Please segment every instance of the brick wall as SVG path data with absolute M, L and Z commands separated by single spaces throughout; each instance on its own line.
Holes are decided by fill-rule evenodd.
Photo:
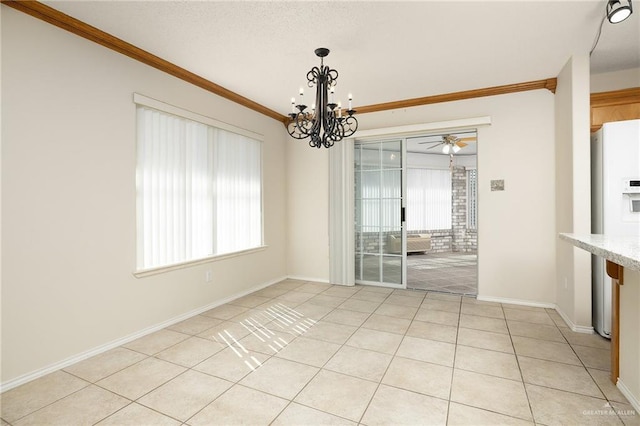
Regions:
M 466 168 L 462 167 L 454 167 L 452 173 L 452 251 L 457 252 L 473 252 L 477 251 L 477 231 L 467 229 L 467 177 Z

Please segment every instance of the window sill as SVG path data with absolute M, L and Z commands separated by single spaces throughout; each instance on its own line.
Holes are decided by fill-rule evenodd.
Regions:
M 264 251 L 269 247 L 264 245 L 257 247 L 235 252 L 211 256 L 204 258 L 158 267 L 139 270 L 133 272 L 134 277 L 141 278 L 164 273 L 176 270 L 183 269 L 203 264 L 214 262 Z

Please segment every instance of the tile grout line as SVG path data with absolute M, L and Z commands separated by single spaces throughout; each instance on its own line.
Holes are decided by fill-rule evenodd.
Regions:
M 514 356 L 520 375 L 522 386 L 527 400 L 527 404 L 529 408 L 529 412 L 532 420 L 534 424 L 537 424 L 536 418 L 534 414 L 533 409 L 525 381 L 520 362 L 515 346 L 509 325 L 504 310 L 503 304 L 501 304 L 502 311 L 505 318 L 505 323 L 509 335 L 509 339 L 512 345 Z
M 245 387 L 249 389 L 256 390 L 255 389 L 245 386 L 240 383 L 243 379 L 251 374 L 254 370 L 249 372 L 243 376 L 237 379 L 231 386 L 199 410 L 186 420 L 183 422 L 186 424 L 192 419 L 221 397 L 231 390 L 235 386 L 241 386 Z M 273 419 L 270 423 L 271 423 L 277 419 L 287 407 L 291 404 L 292 400 L 283 407 Z M 275 352 L 274 354 L 269 354 L 267 358 L 258 368 L 260 367 L 275 356 Z M 294 338 L 287 345 L 295 340 L 300 336 L 292 335 Z M 286 291 L 288 292 L 282 294 L 281 296 L 295 290 L 296 289 L 290 289 Z M 195 365 L 199 365 L 215 355 L 215 354 L 210 357 Z M 265 394 L 273 396 L 279 398 L 284 399 L 284 398 L 264 392 Z M 276 297 L 270 299 L 275 300 L 278 298 Z M 258 392 L 262 392 L 264 391 L 257 390 Z M 217 377 L 216 375 L 211 377 Z M 295 288 L 302 287 L 300 286 Z M 299 305 L 296 305 L 297 308 Z M 306 301 L 301 303 L 305 303 Z
M 246 388 L 258 391 L 281 399 L 286 399 L 279 396 L 275 395 L 248 387 L 240 383 L 244 378 L 251 374 L 254 370 L 244 375 L 233 382 L 223 378 L 217 376 L 202 372 L 201 373 L 224 380 L 228 381 L 232 383 L 232 385 L 206 405 L 192 415 L 186 420 L 181 423 L 186 424 L 192 419 L 236 386 L 242 386 Z M 293 401 L 289 401 L 283 408 L 274 418 L 271 422 L 275 421 L 290 404 Z M 192 368 L 203 363 L 223 350 L 228 348 L 223 348 L 222 350 L 217 352 L 199 363 L 193 366 Z M 275 357 L 275 353 L 273 354 L 269 354 L 264 362 L 262 362 L 258 368 L 271 359 Z M 292 335 L 294 337 L 289 344 L 300 336 Z M 289 289 L 285 294 L 296 290 L 294 289 Z M 270 299 L 273 300 L 282 300 L 275 297 Z M 266 354 L 260 353 L 264 356 Z M 193 370 L 199 372 L 201 371 L 195 370 Z
M 329 311 L 321 315 L 319 321 L 339 309 L 352 312 L 357 312 L 368 315 L 366 317 L 351 333 L 330 357 L 324 363 L 321 367 L 312 366 L 319 369 L 296 394 L 290 399 L 282 397 L 241 384 L 240 382 L 245 378 L 252 373 L 250 371 L 238 379 L 233 381 L 226 379 L 201 371 L 194 369 L 199 365 L 205 362 L 218 354 L 227 348 L 225 347 L 208 356 L 202 360 L 191 366 L 187 366 L 179 364 L 173 361 L 158 358 L 159 354 L 188 340 L 195 337 L 207 340 L 211 340 L 199 336 L 202 332 L 194 334 L 186 333 L 181 331 L 173 330 L 168 327 L 164 329 L 174 332 L 186 335 L 186 338 L 178 342 L 172 344 L 151 355 L 123 346 L 118 347 L 143 355 L 143 358 L 131 364 L 94 381 L 86 380 L 75 374 L 62 369 L 61 372 L 77 378 L 89 384 L 77 390 L 33 411 L 19 419 L 19 420 L 31 415 L 62 400 L 89 388 L 93 385 L 100 389 L 118 396 L 129 402 L 127 404 L 111 413 L 102 419 L 98 420 L 99 422 L 135 404 L 139 404 L 144 407 L 154 412 L 175 420 L 186 423 L 213 403 L 237 385 L 283 399 L 288 400 L 288 402 L 275 416 L 271 422 L 276 421 L 287 408 L 291 406 L 295 399 L 314 379 L 322 371 L 334 372 L 325 368 L 330 361 L 336 356 L 339 351 L 346 347 L 353 347 L 346 344 L 354 334 L 361 330 L 384 331 L 380 330 L 367 328 L 365 325 L 382 305 L 386 303 L 392 305 L 397 306 L 414 307 L 393 303 L 387 303 L 392 296 L 398 296 L 405 297 L 401 292 L 396 293 L 394 289 L 386 294 L 384 298 L 380 302 L 369 300 L 356 298 L 355 296 L 366 289 L 366 287 L 362 287 L 346 297 L 326 295 L 328 296 L 344 298 L 344 301 L 337 306 L 316 305 L 329 309 Z M 179 420 L 172 416 L 140 403 L 139 400 L 149 394 L 164 386 L 168 383 L 185 374 L 190 370 L 199 373 L 209 376 L 231 383 L 230 386 L 203 407 L 197 411 L 185 421 Z M 167 363 L 186 369 L 185 370 L 165 381 L 134 400 L 105 388 L 96 383 L 100 381 L 112 376 L 144 361 L 150 358 Z M 598 347 L 571 343 L 566 334 L 561 331 L 559 326 L 551 317 L 550 313 L 545 310 L 546 315 L 551 318 L 556 330 L 560 332 L 564 341 L 563 343 L 568 344 L 574 355 L 578 358 L 580 365 L 586 372 L 604 398 L 600 398 L 575 392 L 568 391 L 548 386 L 538 385 L 534 385 L 549 389 L 581 396 L 605 400 L 616 405 L 625 403 L 611 400 L 604 392 L 601 387 L 595 379 L 589 368 L 600 371 L 606 371 L 595 367 L 588 367 L 576 351 L 576 347 L 582 347 L 597 350 L 606 350 Z M 435 323 L 428 321 L 422 321 L 415 318 L 423 307 L 426 299 L 437 300 L 444 300 L 442 299 L 428 297 L 430 293 L 441 294 L 436 292 L 427 291 L 420 297 L 420 303 L 409 321 L 409 324 L 403 333 L 398 333 L 390 332 L 393 334 L 400 334 L 402 338 L 391 357 L 366 406 L 360 417 L 359 421 L 361 422 L 380 388 L 385 377 L 388 372 L 391 365 L 396 358 L 405 358 L 399 356 L 398 352 L 403 342 L 405 341 L 411 326 L 415 321 L 441 325 L 440 323 Z M 461 327 L 462 311 L 465 304 L 465 296 L 461 296 L 458 303 L 457 321 L 454 348 L 449 395 L 447 401 L 446 422 L 449 421 L 450 410 L 452 401 L 451 397 L 453 393 L 453 380 L 456 368 L 455 364 L 456 360 L 459 341 L 460 328 L 467 328 Z M 499 303 L 510 341 L 516 361 L 520 375 L 520 381 L 523 385 L 532 418 L 534 423 L 536 422 L 533 412 L 532 404 L 527 389 L 520 361 L 519 356 L 515 349 L 514 336 L 507 320 L 505 309 L 509 307 Z M 377 304 L 376 308 L 371 312 L 352 311 L 352 309 L 339 307 L 349 300 L 355 300 L 363 302 L 373 302 Z M 317 293 L 310 293 L 313 295 L 295 307 L 304 304 L 330 290 L 339 287 L 334 284 Z M 404 391 L 424 396 L 432 397 L 441 400 L 445 398 L 440 398 L 412 390 L 390 385 L 385 385 Z M 262 365 L 277 356 L 281 349 L 273 353 L 266 354 L 266 358 Z M 540 338 L 524 336 L 515 336 L 554 343 L 562 343 L 556 341 Z M 345 417 L 324 411 L 314 407 L 308 407 L 315 410 L 335 417 L 346 419 Z M 561 364 L 565 364 L 564 362 L 526 356 L 522 358 L 529 358 Z M 339 374 L 376 383 L 375 381 L 344 373 L 335 372 Z M 269 297 L 267 302 L 256 306 L 262 306 L 270 301 L 283 300 L 275 297 Z M 521 320 L 510 320 L 512 321 L 525 323 L 535 325 L 539 325 L 538 323 Z M 247 308 L 247 313 L 257 308 L 230 304 L 233 306 Z M 492 412 L 494 411 L 466 404 L 461 404 L 481 410 Z M 303 335 L 292 334 L 291 343 Z M 616 414 L 618 420 L 622 421 L 622 418 L 615 406 Z M 299 363 L 303 365 L 308 365 L 298 361 L 287 360 L 286 358 L 280 358 L 289 361 Z M 238 324 L 240 322 L 228 320 L 221 320 L 221 323 L 228 321 Z M 295 291 L 297 289 L 287 289 L 287 292 L 282 295 Z M 499 413 L 499 414 L 517 419 L 521 418 Z M 345 325 L 341 323 L 327 321 L 327 323 Z M 325 340 L 309 337 L 309 339 L 321 341 Z M 251 350 L 251 352 L 255 352 L 265 356 L 262 352 Z M 426 337 L 425 340 L 441 341 Z M 439 311 L 439 309 L 427 308 L 432 311 Z M 502 351 L 496 351 L 492 349 L 485 349 L 488 350 L 503 353 Z M 307 405 L 297 402 L 295 403 L 307 407 Z M 232 317 L 233 319 L 243 314 L 242 313 Z M 219 324 L 208 329 L 209 330 L 216 328 Z M 243 337 L 240 341 L 246 337 L 250 337 L 250 334 Z M 376 314 L 385 317 L 388 315 Z M 393 316 L 388 316 L 391 318 L 397 318 Z M 478 316 L 486 317 L 483 314 Z M 493 318 L 487 315 L 486 318 Z M 468 330 L 479 331 L 475 329 Z M 301 284 L 298 288 L 305 284 Z M 421 293 L 422 291 L 416 290 Z
M 51 406 L 56 403 L 65 399 L 80 392 L 80 391 L 84 390 L 95 384 L 84 380 L 88 383 L 87 385 L 51 402 L 17 419 L 12 422 L 6 421 L 10 424 L 13 424 L 22 420 L 46 408 Z
M 452 362 L 451 375 L 449 394 L 448 399 L 447 406 L 447 410 L 445 424 L 449 424 L 449 418 L 451 406 L 451 402 L 453 391 L 453 382 L 454 380 L 456 359 L 458 347 L 458 342 L 460 326 L 460 321 L 462 313 L 462 309 L 463 301 L 460 297 L 458 319 L 456 330 L 456 337 L 454 349 L 454 354 Z
M 397 355 L 397 353 L 401 346 L 404 341 L 406 334 L 410 327 L 410 324 L 402 335 L 402 338 L 399 343 L 391 357 L 390 361 L 380 379 L 377 385 L 361 415 L 359 421 L 358 419 L 358 424 L 362 424 L 362 421 L 378 391 L 388 371 L 390 366 Z M 411 318 L 411 322 L 414 320 L 420 308 L 418 308 Z M 426 292 L 422 299 L 422 303 L 426 297 Z
M 201 412 L 207 407 L 225 394 L 236 385 L 239 385 L 239 382 L 251 372 L 249 372 L 234 382 L 224 378 L 213 375 L 194 369 L 194 367 L 203 363 L 228 348 L 223 346 L 223 348 L 201 361 L 190 367 L 186 367 L 179 364 L 173 363 L 174 364 L 187 369 L 185 371 L 172 378 L 134 400 L 133 402 L 152 410 L 158 412 L 163 415 L 181 422 L 181 424 L 185 424 L 194 417 Z M 212 400 L 194 413 L 185 420 L 180 420 L 166 413 L 157 411 L 153 408 L 139 402 L 140 399 L 158 389 L 167 383 L 182 375 L 187 373 L 189 371 L 193 371 L 197 373 L 204 374 L 211 377 L 231 383 L 231 385 Z M 233 322 L 230 318 L 215 326 L 208 329 L 211 330 L 218 327 L 217 326 L 226 322 Z M 269 354 L 266 361 L 273 356 Z M 162 360 L 171 363 L 173 362 L 164 360 Z M 156 355 L 161 352 L 160 350 Z M 192 335 L 195 337 L 198 335 Z M 151 356 L 155 358 L 155 355 Z M 270 299 L 274 300 L 275 298 Z M 170 347 L 176 346 L 174 345 Z
M 270 424 L 276 421 L 279 416 L 292 404 L 295 403 L 312 409 L 329 415 L 334 416 L 345 419 L 349 421 L 353 421 L 352 420 L 336 414 L 327 412 L 319 409 L 315 407 L 312 407 L 300 402 L 294 401 L 324 369 L 324 368 L 346 344 L 346 343 L 362 326 L 373 313 L 372 311 L 362 323 L 361 325 L 357 327 L 345 341 L 336 351 L 321 367 L 312 366 L 319 369 L 296 394 L 296 395 L 291 398 L 288 403 L 283 409 L 270 423 Z M 336 307 L 322 317 L 324 318 L 337 309 L 342 305 L 342 303 Z M 345 302 L 350 299 L 356 294 L 362 290 L 362 288 L 345 299 Z M 384 300 L 388 299 L 390 292 L 380 304 L 384 303 Z M 346 375 L 350 377 L 354 377 L 356 376 Z M 349 310 L 347 309 L 343 308 L 343 310 Z M 313 340 L 319 340 L 318 338 Z M 342 372 L 337 374 L 343 374 Z M 321 295 L 324 291 L 320 293 Z M 332 370 L 327 370 L 333 372 Z M 306 364 L 300 363 L 306 365 Z
M 197 337 L 197 334 L 190 334 L 172 330 L 168 326 L 158 331 L 167 330 L 187 336 L 187 337 L 150 355 L 146 353 L 133 349 L 129 348 L 124 345 L 119 346 L 116 348 L 122 348 L 143 355 L 143 358 L 135 362 L 94 381 L 87 380 L 65 369 L 60 369 L 59 371 L 81 380 L 88 384 L 81 388 L 57 399 L 19 418 L 19 420 L 23 419 L 40 411 L 54 404 L 79 392 L 92 386 L 92 385 L 98 388 L 122 398 L 130 402 L 123 407 L 110 414 L 105 419 L 135 402 L 136 403 L 140 399 L 178 377 L 193 369 L 192 367 L 187 367 L 170 361 L 157 358 L 158 354 L 185 341 L 193 337 Z M 175 365 L 185 369 L 184 371 L 172 377 L 135 399 L 132 399 L 115 391 L 108 389 L 103 386 L 98 384 L 98 382 L 121 372 L 150 358 Z M 221 351 L 218 351 L 202 361 L 203 362 Z M 143 404 L 139 404 L 156 412 L 157 411 Z M 161 414 L 171 418 L 171 416 L 165 413 L 161 413 Z M 222 320 L 222 322 L 230 321 L 230 319 Z M 211 376 L 224 380 L 229 381 L 215 376 Z M 210 328 L 211 329 L 216 327 L 217 325 Z M 7 423 L 11 424 L 8 420 Z
M 533 415 L 533 411 L 526 384 L 541 387 L 552 390 L 589 398 L 602 399 L 610 402 L 594 378 L 589 371 L 588 367 L 586 366 L 573 347 L 574 346 L 561 331 L 559 327 L 552 318 L 553 324 L 563 338 L 565 342 L 571 349 L 571 350 L 582 365 L 571 364 L 560 361 L 552 360 L 524 355 L 518 355 L 515 351 L 515 345 L 514 348 L 514 353 L 516 353 L 516 359 L 521 375 L 528 401 Z M 582 367 L 589 376 L 592 381 L 601 393 L 604 398 L 600 398 L 582 393 L 563 389 L 559 389 L 551 386 L 525 382 L 520 363 L 520 357 L 533 359 L 558 364 L 563 364 L 578 367 Z M 564 343 L 545 339 L 541 339 L 525 336 L 515 336 L 517 337 L 521 337 L 553 343 L 563 344 Z M 550 317 L 549 312 L 543 311 Z M 512 336 L 510 328 L 509 330 L 510 337 Z M 531 324 L 537 324 L 539 323 L 528 322 Z M 507 327 L 509 327 L 508 320 L 507 322 Z M 513 339 L 511 339 L 512 343 L 513 345 Z
M 383 299 L 379 304 L 378 302 L 378 307 L 388 300 L 391 295 L 393 295 L 393 291 L 392 293 L 389 293 L 385 299 Z M 319 370 L 314 377 L 317 376 L 322 369 L 324 369 L 324 366 L 336 355 L 334 354 Z M 412 321 L 415 320 L 415 315 L 416 317 L 417 312 L 420 308 L 420 307 L 426 298 L 427 297 L 424 296 L 423 295 L 421 304 L 418 308 L 418 309 L 414 315 Z M 352 335 L 356 332 L 361 328 L 363 327 L 363 326 L 366 322 L 366 320 L 351 334 Z M 325 317 L 331 313 L 331 312 L 335 311 L 338 307 L 333 307 L 331 311 L 326 314 L 325 313 Z M 358 292 L 354 293 L 351 296 L 347 297 L 345 301 L 352 298 Z M 461 313 L 459 313 L 458 316 L 458 325 L 457 329 L 459 330 L 459 322 Z M 375 397 L 375 393 L 379 387 L 381 383 L 381 381 L 380 381 L 376 390 L 372 396 L 372 399 L 374 395 Z M 371 317 L 375 311 L 372 312 L 368 314 L 370 315 L 367 318 L 367 319 Z M 397 353 L 398 348 L 399 350 L 399 345 L 394 354 L 393 356 L 394 358 Z M 316 294 L 316 296 L 321 294 L 328 290 L 328 289 L 320 293 Z M 295 397 L 286 405 L 289 406 Z M 404 334 L 403 336 L 403 340 L 404 340 L 404 336 L 406 336 L 407 329 Z M 462 297 L 460 300 L 460 304 L 462 305 Z M 341 348 L 345 346 L 345 344 L 343 344 L 342 343 Z M 387 366 L 387 370 L 385 370 L 385 375 L 388 368 L 390 366 Z M 242 378 L 236 383 L 239 384 L 239 381 L 243 379 Z M 269 357 L 271 357 L 275 356 L 275 354 L 274 354 Z M 339 350 L 335 352 L 337 353 L 340 349 L 337 349 Z M 456 339 L 457 339 L 457 335 L 456 334 Z M 456 341 L 456 346 L 457 344 L 457 340 Z M 312 377 L 312 379 L 310 381 L 314 379 Z M 371 401 L 372 400 L 370 400 L 369 405 Z M 298 395 L 300 393 L 299 391 Z M 309 299 L 310 300 L 313 298 Z M 296 338 L 298 337 L 297 335 Z M 278 395 L 273 395 L 276 396 Z M 365 411 L 366 413 L 366 408 Z M 327 413 L 330 414 L 332 413 Z
M 575 350 L 574 345 L 569 340 L 565 334 L 561 333 L 569 346 L 580 362 L 582 366 L 597 388 L 600 392 L 603 398 L 599 398 L 587 395 L 566 391 L 564 391 L 582 396 L 585 396 L 605 400 L 608 405 L 611 406 L 612 402 L 604 392 L 589 370 L 589 369 L 582 359 Z M 621 423 L 625 424 L 620 415 L 617 409 L 613 408 L 616 416 Z M 601 370 L 594 367 L 590 367 L 593 369 L 603 371 L 608 371 L 606 370 Z M 585 346 L 576 344 L 575 346 L 587 347 L 589 346 Z M 600 349 L 598 348 L 588 347 L 594 349 Z
M 198 410 L 189 417 L 184 421 L 179 420 L 181 423 L 186 424 L 192 419 L 204 410 L 209 406 L 228 392 L 236 386 L 242 386 L 249 389 L 256 390 L 241 384 L 240 381 L 241 381 L 255 370 L 250 371 L 245 374 L 234 381 L 231 381 L 227 379 L 201 371 L 193 369 L 197 366 L 205 362 L 228 348 L 229 347 L 223 347 L 222 349 L 213 354 L 192 366 L 188 368 L 185 372 L 181 373 L 182 374 L 186 373 L 186 371 L 193 371 L 199 373 L 225 381 L 232 384 L 226 390 L 222 392 L 211 401 Z M 270 354 L 265 354 L 261 352 L 252 350 L 251 352 L 256 352 L 262 355 L 266 355 L 267 357 L 256 369 L 256 370 L 265 363 L 274 357 L 275 354 L 269 353 Z M 268 299 L 271 301 L 279 300 L 281 302 L 274 302 L 276 303 L 280 303 L 284 300 L 278 298 L 278 296 Z M 300 337 L 292 334 L 293 338 L 288 344 Z M 282 397 L 264 392 L 264 393 L 278 398 L 283 399 Z M 251 333 L 238 340 L 238 343 L 245 338 L 250 336 Z M 295 289 L 291 289 L 284 293 L 280 295 L 283 295 L 292 291 L 295 291 Z M 234 322 L 230 319 L 222 321 L 225 322 Z M 254 307 L 244 312 L 248 312 L 256 308 Z M 173 418 L 166 413 L 160 413 L 167 416 Z M 210 330 L 217 328 L 217 324 L 216 326 L 210 328 Z M 267 324 L 273 323 L 273 320 L 268 322 Z M 148 408 L 152 408 L 142 404 L 140 404 Z M 281 410 L 276 417 L 280 415 L 282 411 Z M 284 410 L 288 404 L 282 409 Z M 262 304 L 256 306 L 262 306 Z M 242 313 L 237 315 L 242 315 Z M 235 318 L 235 316 L 231 318 Z M 139 399 L 143 397 L 137 398 Z
M 318 368 L 318 372 L 313 376 L 289 402 L 283 409 L 274 419 L 273 422 L 280 415 L 281 415 L 284 410 L 293 403 L 299 404 L 310 408 L 327 414 L 332 416 L 336 416 L 341 418 L 345 418 L 344 417 L 331 413 L 321 410 L 315 407 L 311 407 L 299 402 L 294 401 L 297 396 L 302 392 L 321 371 L 325 370 L 324 368 L 343 347 L 346 346 L 346 339 L 345 343 L 341 344 L 339 349 L 320 367 L 316 367 L 316 366 L 286 359 L 287 358 L 281 358 L 281 359 L 309 366 L 314 368 Z M 327 312 L 319 321 L 340 307 L 344 303 L 351 298 L 364 289 L 360 289 L 348 297 L 346 297 L 344 302 L 339 305 L 335 307 L 326 306 L 324 307 L 330 307 L 331 311 Z M 364 320 L 361 325 L 356 328 L 353 333 L 351 333 L 350 337 L 358 331 L 366 321 L 376 311 L 372 311 L 374 312 L 368 313 L 368 318 Z M 314 297 L 320 295 L 325 292 L 331 289 L 337 287 L 333 284 L 332 287 L 328 288 L 321 292 L 314 295 Z M 337 373 L 339 374 L 354 378 L 361 379 L 363 378 L 343 373 Z M 378 305 L 383 304 L 386 299 L 393 293 L 389 292 L 383 301 L 379 302 Z M 356 312 L 366 314 L 366 312 L 356 311 L 352 311 L 346 308 L 340 308 L 343 310 L 347 310 L 352 312 Z M 283 399 L 282 397 L 264 392 L 267 394 Z M 322 341 L 324 340 L 309 338 L 315 340 Z M 326 370 L 326 371 L 335 372 L 332 370 Z M 238 382 L 237 384 L 246 387 Z M 275 354 L 271 356 L 275 358 Z M 360 299 L 353 299 L 358 300 L 363 301 Z M 312 299 L 311 297 L 307 302 Z M 319 306 L 323 306 L 325 305 L 317 305 Z M 369 381 L 371 380 L 363 379 Z

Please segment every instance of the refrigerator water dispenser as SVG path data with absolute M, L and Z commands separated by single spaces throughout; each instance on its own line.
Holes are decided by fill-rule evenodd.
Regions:
M 640 222 L 640 178 L 629 179 L 627 178 L 623 180 L 623 198 L 625 198 L 625 203 L 629 207 L 622 209 L 623 215 L 623 220 L 626 222 Z

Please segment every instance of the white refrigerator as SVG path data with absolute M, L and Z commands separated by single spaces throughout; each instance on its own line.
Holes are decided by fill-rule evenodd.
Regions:
M 640 236 L 640 120 L 631 120 L 603 124 L 602 128 L 591 136 L 591 166 L 592 218 L 592 233 L 623 236 Z M 592 304 L 593 326 L 598 333 L 610 339 L 611 327 L 611 301 L 612 283 L 606 272 L 604 259 L 593 255 L 592 264 Z

